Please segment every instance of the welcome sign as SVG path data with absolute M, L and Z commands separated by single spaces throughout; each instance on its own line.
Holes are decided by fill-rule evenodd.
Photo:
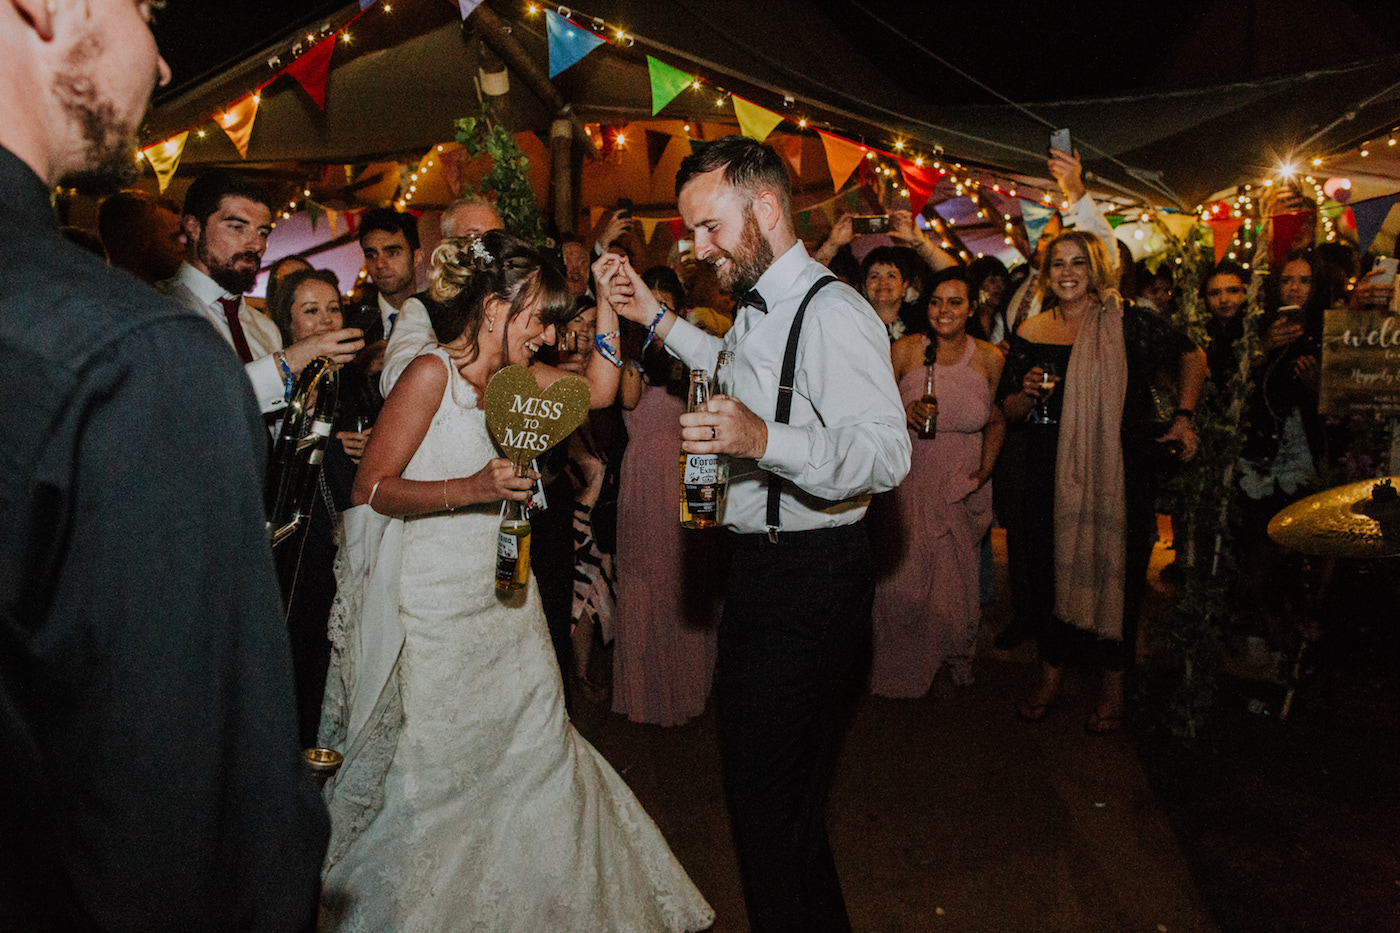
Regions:
M 1322 348 L 1319 409 L 1322 414 L 1337 415 L 1364 412 L 1379 412 L 1394 416 L 1400 414 L 1400 317 L 1384 311 L 1354 311 L 1347 309 L 1332 309 L 1325 312 Z
M 573 374 L 562 376 L 542 392 L 533 371 L 525 367 L 512 364 L 498 371 L 488 384 L 483 401 L 488 429 L 509 460 L 517 464 L 523 464 L 540 455 L 566 438 L 583 422 L 589 410 L 590 392 L 586 381 Z

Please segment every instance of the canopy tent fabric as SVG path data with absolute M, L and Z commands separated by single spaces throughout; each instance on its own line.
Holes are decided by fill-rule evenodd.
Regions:
M 1043 179 L 1047 125 L 1008 105 L 952 106 L 940 102 L 937 78 L 919 87 L 891 79 L 879 63 L 888 49 L 862 46 L 810 0 L 773 0 L 769 3 L 595 0 L 586 12 L 609 22 L 625 21 L 636 44 L 606 44 L 555 78 L 553 84 L 583 122 L 621 126 L 653 116 L 647 54 L 703 78 L 703 87 L 681 93 L 659 115 L 675 122 L 733 117 L 717 89 L 735 93 L 788 117 L 798 116 L 885 150 L 901 139 L 1018 177 Z M 1400 117 L 1400 54 L 1300 73 L 1187 90 L 1036 104 L 1031 111 L 1048 124 L 1070 127 L 1101 190 L 1140 197 L 1189 209 L 1215 190 L 1261 177 L 1301 141 L 1350 113 L 1310 146 L 1309 152 L 1333 152 Z M 395 5 L 392 27 L 377 21 L 358 30 L 354 54 L 338 55 L 331 68 L 323 112 L 293 80 L 279 80 L 265 89 L 245 162 L 221 132 L 189 137 L 182 161 L 188 167 L 213 164 L 360 163 L 374 159 L 416 157 L 433 145 L 452 138 L 452 120 L 478 111 L 477 71 L 487 57 L 458 18 L 455 5 L 405 1 Z M 187 92 L 162 102 L 149 121 L 147 140 L 154 142 L 192 126 L 269 75 L 269 61 L 286 47 L 283 39 Z M 494 0 L 488 5 L 511 24 L 513 36 L 542 68 L 549 58 L 543 17 L 527 18 L 513 5 Z M 518 79 L 509 94 L 510 125 L 545 134 L 555 114 Z M 627 194 L 642 204 L 664 196 L 654 188 Z M 342 21 L 360 10 L 356 3 L 330 21 Z M 1143 170 L 1132 174 L 1113 160 Z M 786 122 L 779 131 L 800 132 Z

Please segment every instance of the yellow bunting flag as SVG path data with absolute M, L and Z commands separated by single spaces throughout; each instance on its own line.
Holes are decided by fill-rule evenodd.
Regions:
M 228 106 L 225 113 L 216 119 L 239 151 L 241 157 L 246 158 L 251 133 L 261 96 L 254 93 L 243 97 Z
M 331 235 L 335 235 L 338 231 L 338 225 L 341 212 L 327 208 L 325 212 L 328 221 Z
M 852 173 L 865 157 L 865 147 L 820 130 L 818 132 L 825 150 L 834 188 L 839 191 Z
M 642 227 L 643 237 L 646 243 L 650 244 L 653 238 L 654 234 L 660 219 L 650 218 L 637 218 Z
M 1177 213 L 1168 213 L 1164 212 L 1157 215 L 1164 226 L 1178 239 L 1184 240 L 1197 222 L 1195 214 Z
M 186 130 L 142 150 L 142 154 L 156 172 L 160 193 L 165 191 L 178 166 L 189 132 Z
M 597 228 L 607 208 L 599 206 L 594 206 L 590 208 L 590 218 L 592 227 Z
M 773 130 L 784 119 L 781 115 L 761 107 L 735 94 L 731 94 L 733 105 L 742 135 L 755 139 L 761 142 L 767 138 Z
M 818 206 L 827 220 L 829 225 L 835 224 L 835 205 L 834 198 L 823 202 Z

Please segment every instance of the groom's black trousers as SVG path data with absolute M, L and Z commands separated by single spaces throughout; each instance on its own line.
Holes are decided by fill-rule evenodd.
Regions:
M 734 548 L 719 639 L 718 684 L 726 780 L 747 904 L 753 933 L 845 931 L 851 930 L 827 836 L 824 812 L 846 704 L 868 648 L 874 586 L 868 539 L 863 521 L 836 528 L 779 533 L 775 544 L 764 535 L 733 535 Z

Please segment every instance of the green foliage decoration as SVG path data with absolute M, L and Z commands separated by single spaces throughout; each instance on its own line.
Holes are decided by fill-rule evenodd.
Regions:
M 456 138 L 472 159 L 484 153 L 492 159 L 492 166 L 475 187 L 464 183 L 465 194 L 495 193 L 494 204 L 506 230 L 538 246 L 552 245 L 545 235 L 543 222 L 528 175 L 531 162 L 518 145 L 512 133 L 501 123 L 493 119 L 489 105 L 484 103 L 481 117 L 462 117 L 455 122 Z
M 1253 275 L 1244 311 L 1244 335 L 1235 345 L 1236 367 L 1224 387 L 1207 382 L 1195 412 L 1194 425 L 1198 441 L 1197 457 L 1173 476 L 1164 489 L 1170 499 L 1177 564 L 1183 575 L 1169 618 L 1163 626 L 1148 630 L 1149 642 L 1161 674 L 1150 691 L 1163 725 L 1180 738 L 1195 738 L 1208 721 L 1215 704 L 1219 673 L 1224 662 L 1229 613 L 1229 596 L 1237 576 L 1232 551 L 1238 484 L 1237 466 L 1243 448 L 1245 403 L 1250 391 L 1250 364 L 1259 349 L 1260 275 Z M 1177 268 L 1178 309 L 1172 323 L 1203 347 L 1209 344 L 1207 325 L 1212 313 L 1199 295 L 1199 286 L 1214 264 L 1213 247 L 1204 240 L 1205 226 L 1196 226 L 1185 242 L 1167 234 L 1170 245 L 1164 260 Z

